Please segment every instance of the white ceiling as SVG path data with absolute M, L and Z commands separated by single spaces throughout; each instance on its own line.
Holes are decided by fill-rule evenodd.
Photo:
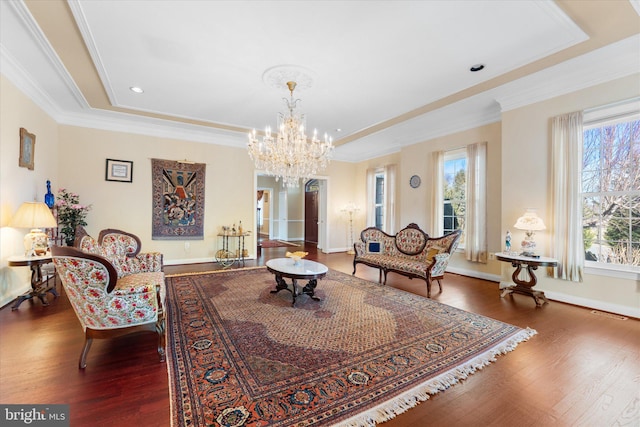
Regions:
M 549 61 L 549 66 L 517 76 L 522 68 L 552 57 L 590 38 L 554 1 L 126 1 L 79 1 L 67 2 L 110 103 L 117 111 L 90 105 L 70 69 L 66 67 L 23 1 L 0 2 L 0 71 L 62 123 L 238 146 L 245 146 L 247 130 L 276 125 L 277 112 L 285 110 L 281 99 L 289 94 L 285 87 L 275 88 L 263 80 L 264 71 L 286 64 L 302 71 L 311 87 L 296 89 L 300 109 L 307 115 L 307 126 L 332 135 L 337 144 L 336 159 L 357 161 L 396 151 L 404 146 L 456 131 L 500 120 L 500 111 L 640 71 L 640 40 L 637 35 L 566 60 Z M 486 67 L 474 74 L 468 68 L 481 62 Z M 159 114 L 171 120 L 142 116 L 139 112 Z M 130 92 L 131 85 L 145 89 L 143 95 Z M 499 82 L 509 72 L 518 77 Z

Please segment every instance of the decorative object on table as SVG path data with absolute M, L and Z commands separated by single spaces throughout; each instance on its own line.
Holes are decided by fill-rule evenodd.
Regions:
M 294 265 L 298 265 L 298 264 L 300 260 L 308 255 L 308 252 L 301 251 L 297 251 L 295 252 L 286 252 L 285 256 L 289 258 L 292 258 L 294 262 Z
M 421 179 L 420 176 L 416 175 L 413 175 L 410 179 L 409 183 L 412 188 L 417 188 L 419 187 L 421 183 Z
M 204 240 L 205 185 L 206 164 L 201 163 L 152 159 L 152 240 Z
M 254 425 L 310 426 L 349 425 L 371 426 L 394 417 L 418 404 L 429 405 L 428 396 L 443 393 L 469 376 L 493 375 L 479 368 L 493 364 L 492 371 L 501 369 L 503 357 L 536 334 L 534 330 L 515 326 L 389 287 L 385 287 L 333 270 L 328 271 L 316 291 L 322 303 L 301 297 L 294 310 L 287 295 L 280 293 L 276 299 L 269 291 L 274 278 L 265 267 L 167 277 L 167 362 L 169 373 L 171 426 Z
M 48 250 L 48 235 L 42 231 L 42 228 L 51 228 L 59 226 L 57 222 L 48 206 L 44 202 L 24 202 L 19 208 L 13 217 L 9 225 L 18 228 L 30 228 L 30 232 L 26 234 L 24 238 L 25 256 L 29 257 L 31 256 L 44 255 Z
M 245 233 L 244 232 L 243 226 L 242 225 L 242 221 L 239 221 L 238 229 L 238 233 L 241 234 Z
M 106 159 L 106 163 L 105 180 L 109 181 L 126 182 L 131 183 L 132 181 L 133 165 L 132 161 L 110 159 Z
M 79 195 L 76 193 L 72 193 L 63 188 L 59 189 L 56 204 L 57 210 L 58 224 L 64 237 L 65 242 L 67 246 L 74 246 L 76 227 L 87 225 L 86 218 L 89 210 L 91 210 L 92 205 L 81 205 L 79 202 Z
M 25 167 L 30 170 L 34 170 L 34 157 L 36 136 L 34 134 L 30 133 L 24 128 L 20 128 L 20 142 L 19 163 L 19 167 Z
M 305 116 L 294 111 L 299 100 L 292 97 L 297 84 L 294 80 L 285 83 L 290 91 L 290 100 L 283 98 L 289 111 L 287 115 L 280 113 L 278 117 L 278 134 L 274 137 L 271 133 L 271 128 L 267 127 L 262 141 L 258 141 L 255 129 L 249 135 L 248 152 L 250 157 L 255 163 L 256 169 L 263 170 L 269 175 L 275 176 L 276 181 L 282 180 L 284 187 L 298 187 L 300 179 L 306 180 L 326 168 L 333 151 L 332 139 L 325 134 L 324 141 L 319 141 L 316 129 L 309 142 L 305 133 L 306 123 Z
M 507 230 L 505 240 L 505 252 L 508 254 L 512 253 L 511 252 L 511 241 L 512 237 L 510 232 L 511 231 Z
M 352 254 L 350 255 L 356 254 L 353 247 L 354 243 L 353 234 L 353 216 L 355 212 L 359 211 L 359 208 L 352 202 L 349 203 L 340 211 L 348 213 L 349 217 L 349 248 L 346 254 Z
M 536 244 L 534 239 L 535 231 L 545 230 L 546 227 L 542 219 L 537 216 L 535 209 L 527 209 L 524 215 L 518 219 L 514 226 L 516 229 L 525 230 L 525 239 L 521 242 L 523 256 L 536 256 Z
M 54 207 L 55 201 L 55 197 L 53 193 L 51 191 L 51 184 L 50 180 L 47 180 L 46 183 L 47 192 L 44 197 L 44 201 L 45 203 L 50 209 Z

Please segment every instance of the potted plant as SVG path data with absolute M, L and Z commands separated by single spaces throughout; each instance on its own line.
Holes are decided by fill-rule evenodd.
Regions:
M 85 226 L 88 224 L 85 220 L 88 212 L 91 209 L 91 205 L 83 205 L 79 204 L 79 194 L 68 192 L 65 188 L 59 189 L 57 200 L 55 204 L 57 208 L 58 223 L 67 246 L 73 246 L 75 238 L 75 231 L 77 226 Z

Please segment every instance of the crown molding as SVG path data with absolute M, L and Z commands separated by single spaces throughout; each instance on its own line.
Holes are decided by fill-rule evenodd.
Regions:
M 246 144 L 246 134 L 230 131 L 224 131 L 214 128 L 154 118 L 104 110 L 90 110 L 82 113 L 66 113 L 59 116 L 58 123 L 73 126 L 143 135 L 157 137 L 220 145 L 238 148 L 244 148 Z
M 590 87 L 640 72 L 640 35 L 636 35 L 604 47 L 533 74 L 506 84 L 496 89 L 500 94 L 495 98 L 504 112 Z

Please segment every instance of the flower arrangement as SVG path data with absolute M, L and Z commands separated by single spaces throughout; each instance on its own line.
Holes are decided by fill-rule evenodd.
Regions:
M 56 202 L 58 222 L 65 240 L 67 246 L 73 246 L 75 238 L 75 230 L 77 226 L 86 226 L 87 224 L 85 220 L 88 212 L 91 208 L 91 205 L 79 205 L 79 194 L 69 192 L 62 187 L 58 192 L 58 196 Z

